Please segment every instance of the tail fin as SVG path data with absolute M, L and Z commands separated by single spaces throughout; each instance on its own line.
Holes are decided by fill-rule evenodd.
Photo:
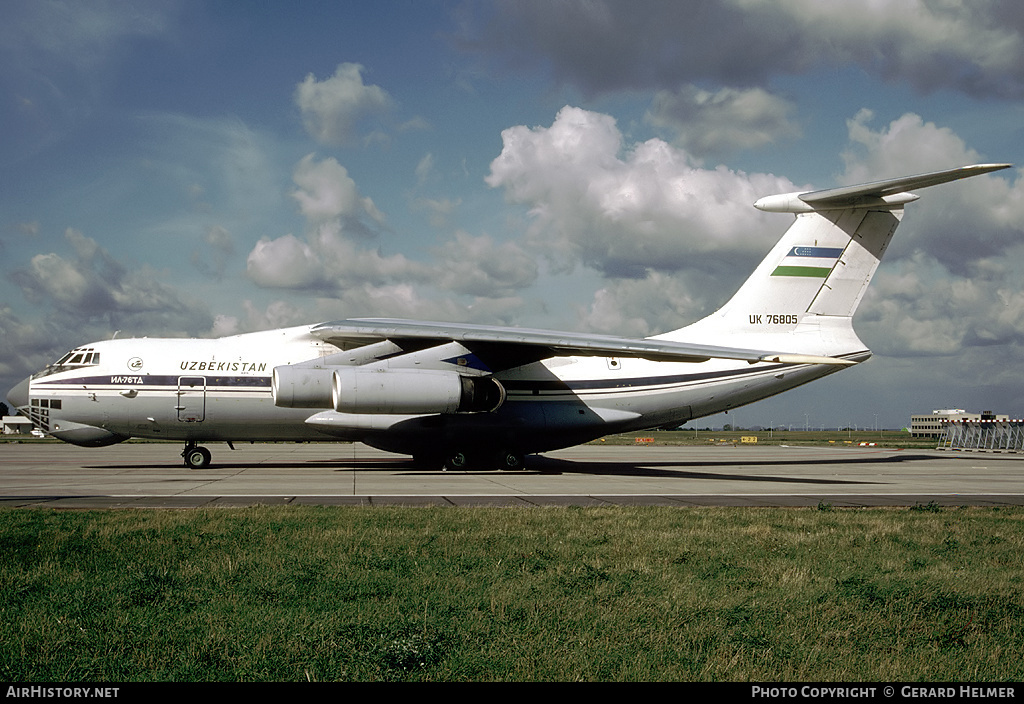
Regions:
M 817 354 L 840 355 L 866 350 L 853 331 L 851 320 L 903 214 L 903 206 L 919 198 L 905 190 L 926 187 L 1007 168 L 1010 164 L 985 164 L 835 189 L 770 196 L 756 201 L 755 207 L 768 212 L 796 213 L 796 221 L 727 304 L 715 313 L 687 327 L 657 337 L 669 340 L 721 344 L 724 338 L 737 345 L 736 335 L 750 336 L 749 345 L 777 346 L 785 336 L 787 350 Z

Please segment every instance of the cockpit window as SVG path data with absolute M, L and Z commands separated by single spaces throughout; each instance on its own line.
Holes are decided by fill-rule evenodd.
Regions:
M 89 366 L 97 366 L 100 362 L 100 353 L 95 351 L 91 348 L 76 348 L 63 356 L 56 362 L 35 376 L 37 377 L 52 374 L 74 368 Z
M 76 348 L 62 357 L 53 365 L 58 367 L 65 366 L 94 365 L 99 363 L 99 353 L 94 352 L 92 348 Z

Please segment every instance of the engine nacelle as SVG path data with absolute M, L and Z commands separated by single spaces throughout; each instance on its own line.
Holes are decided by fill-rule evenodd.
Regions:
M 317 368 L 286 365 L 275 367 L 272 374 L 272 390 L 275 406 L 289 408 L 318 408 L 327 409 L 332 407 L 332 368 Z
M 452 372 L 437 370 L 371 370 L 352 368 L 334 370 L 332 382 L 332 400 L 334 409 L 339 412 L 357 414 L 423 414 L 434 413 L 449 414 L 469 412 L 491 412 L 501 406 L 506 396 L 504 387 L 493 377 L 471 377 Z

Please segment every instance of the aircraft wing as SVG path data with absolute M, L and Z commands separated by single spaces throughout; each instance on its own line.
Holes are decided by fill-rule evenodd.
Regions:
M 857 362 L 835 357 L 699 345 L 669 341 L 506 327 L 388 319 L 352 319 L 315 325 L 311 332 L 322 339 L 345 349 L 380 341 L 388 340 L 405 349 L 421 349 L 426 345 L 457 342 L 476 353 L 494 372 L 557 356 L 601 356 L 679 362 L 702 362 L 713 358 L 789 364 L 816 364 L 851 365 Z

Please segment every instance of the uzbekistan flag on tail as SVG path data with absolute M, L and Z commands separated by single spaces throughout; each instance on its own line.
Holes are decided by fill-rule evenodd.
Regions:
M 821 247 L 813 246 L 794 246 L 774 270 L 770 276 L 826 278 L 830 274 L 843 250 L 842 248 Z

